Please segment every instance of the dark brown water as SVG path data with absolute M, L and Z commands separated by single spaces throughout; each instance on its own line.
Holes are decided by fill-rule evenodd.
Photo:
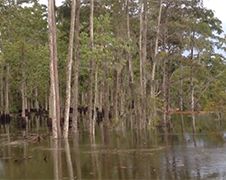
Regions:
M 226 143 L 223 131 L 215 132 L 206 132 L 193 135 L 187 132 L 183 134 L 179 133 L 164 135 L 152 132 L 120 131 L 106 131 L 102 132 L 98 132 L 95 142 L 91 143 L 90 139 L 87 133 L 81 133 L 79 140 L 70 138 L 69 141 L 54 141 L 48 136 L 41 134 L 40 142 L 36 139 L 34 134 L 29 134 L 28 139 L 23 139 L 20 134 L 10 134 L 2 133 L 0 137 L 0 179 L 104 179 L 164 179 L 168 180 L 173 179 L 226 179 Z

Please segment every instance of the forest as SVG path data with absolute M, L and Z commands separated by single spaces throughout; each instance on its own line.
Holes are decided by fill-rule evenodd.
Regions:
M 213 11 L 203 6 L 202 0 L 66 0 L 57 8 L 54 0 L 49 0 L 47 5 L 40 4 L 38 0 L 0 0 L 0 115 L 1 124 L 7 124 L 13 121 L 21 128 L 28 129 L 33 125 L 31 120 L 34 116 L 41 117 L 35 122 L 36 126 L 43 121 L 50 129 L 54 138 L 62 137 L 67 138 L 69 134 L 86 131 L 95 136 L 96 128 L 113 129 L 147 129 L 162 128 L 167 131 L 172 128 L 172 114 L 213 113 L 222 118 L 226 110 L 226 89 L 225 38 L 221 21 L 215 16 Z M 192 123 L 195 132 L 195 117 Z

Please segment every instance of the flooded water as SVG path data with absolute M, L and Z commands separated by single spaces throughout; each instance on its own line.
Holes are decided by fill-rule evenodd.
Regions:
M 173 179 L 226 179 L 226 135 L 223 130 L 212 132 L 208 131 L 200 132 L 194 135 L 189 130 L 182 133 L 174 133 L 165 135 L 155 132 L 119 131 L 106 130 L 98 132 L 95 142 L 91 142 L 87 133 L 81 133 L 79 138 L 70 138 L 68 142 L 63 140 L 53 141 L 48 135 L 42 134 L 38 137 L 37 134 L 29 134 L 28 138 L 24 139 L 19 132 L 9 135 L 2 133 L 0 137 L 0 179 L 104 179 L 164 179 L 168 180 Z

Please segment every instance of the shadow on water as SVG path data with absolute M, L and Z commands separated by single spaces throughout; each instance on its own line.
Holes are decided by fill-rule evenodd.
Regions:
M 0 179 L 83 179 L 125 179 L 165 179 L 169 180 L 178 179 L 222 179 L 226 178 L 226 136 L 224 131 L 206 131 L 207 127 L 202 118 L 196 118 L 196 126 L 198 133 L 192 134 L 192 122 L 183 117 L 183 126 L 180 117 L 178 121 L 178 128 L 175 124 L 174 133 L 160 134 L 156 131 L 141 131 L 137 130 L 131 131 L 115 131 L 104 128 L 100 128 L 97 132 L 96 138 L 91 138 L 87 133 L 83 133 L 74 135 L 67 141 L 61 140 L 52 140 L 50 136 L 42 133 L 42 126 L 39 120 L 33 120 L 37 126 L 33 125 L 34 131 L 28 131 L 26 136 L 22 136 L 22 131 L 13 131 L 11 127 L 1 130 L 0 139 Z M 180 128 L 184 128 L 182 132 Z

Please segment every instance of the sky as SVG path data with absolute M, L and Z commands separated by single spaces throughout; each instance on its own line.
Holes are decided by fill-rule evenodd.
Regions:
M 55 0 L 56 6 L 58 6 L 62 4 L 60 3 L 64 0 Z M 40 3 L 48 5 L 46 4 L 48 4 L 48 0 L 39 0 Z
M 222 22 L 223 29 L 226 34 L 226 11 L 225 13 L 226 9 L 225 8 L 226 4 L 226 0 L 203 0 L 204 6 L 208 8 L 208 9 L 212 9 L 213 10 L 216 17 L 219 18 Z
M 226 5 L 226 0 L 203 0 L 203 2 L 204 6 L 208 8 L 208 9 L 212 9 L 214 12 L 216 17 L 217 17 L 222 21 L 222 25 L 225 33 L 226 31 L 226 11 L 225 13 L 226 9 L 225 7 Z M 55 0 L 57 6 L 59 6 L 63 0 Z M 49 0 L 40 0 L 40 3 L 47 4 L 47 1 Z

